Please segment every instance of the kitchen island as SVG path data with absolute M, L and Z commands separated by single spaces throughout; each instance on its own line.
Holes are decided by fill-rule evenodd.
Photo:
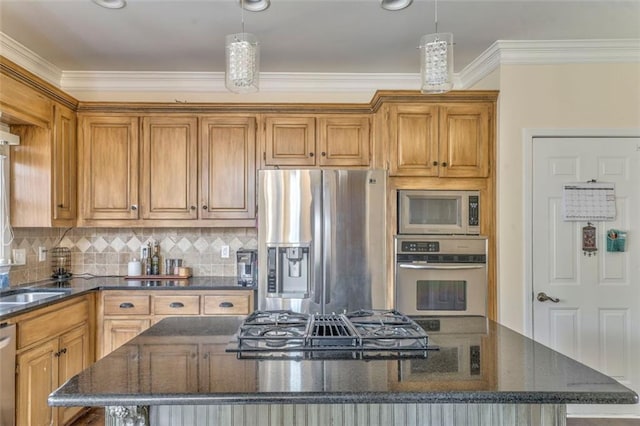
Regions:
M 441 347 L 439 351 L 428 351 L 426 359 L 252 359 L 227 351 L 240 323 L 239 319 L 190 318 L 177 317 L 165 319 L 70 380 L 49 396 L 49 404 L 55 406 L 107 406 L 107 425 L 125 424 L 127 415 L 144 417 L 152 426 L 167 425 L 413 425 L 417 424 L 444 425 L 565 425 L 566 404 L 631 404 L 639 402 L 637 395 L 611 378 L 558 353 L 492 321 L 479 317 L 459 318 L 463 325 L 468 320 L 469 332 L 460 336 L 450 348 L 448 342 L 452 337 L 436 332 L 437 319 L 429 319 L 430 344 Z M 443 355 L 453 347 L 464 347 L 466 339 L 471 339 L 472 369 L 453 367 Z

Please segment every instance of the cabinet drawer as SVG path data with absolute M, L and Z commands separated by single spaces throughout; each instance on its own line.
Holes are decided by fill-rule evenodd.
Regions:
M 150 315 L 150 301 L 148 295 L 104 295 L 104 315 Z
M 223 295 L 214 295 L 204 296 L 204 315 L 246 315 L 250 313 L 250 296 L 245 294 L 236 295 L 230 294 Z
M 57 307 L 52 310 L 43 309 L 43 313 L 23 321 L 19 321 L 17 337 L 19 349 L 44 339 L 49 339 L 89 320 L 89 302 L 85 299 L 65 307 Z
M 153 296 L 153 312 L 157 315 L 199 315 L 199 295 L 173 295 L 171 296 Z

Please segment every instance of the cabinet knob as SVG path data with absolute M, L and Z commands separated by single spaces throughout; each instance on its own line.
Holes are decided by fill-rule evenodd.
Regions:
M 314 153 L 312 152 L 310 152 L 309 155 L 310 157 L 314 157 Z
M 442 167 L 447 167 L 447 163 L 445 162 L 443 162 L 442 165 Z
M 171 308 L 183 308 L 184 306 L 185 305 L 181 302 L 173 302 L 169 304 L 170 309 Z
M 196 210 L 196 206 L 190 206 L 191 211 L 192 210 Z
M 64 208 L 64 204 L 58 204 L 57 207 L 60 208 Z
M 438 162 L 437 161 L 433 161 L 432 165 L 434 166 L 438 166 Z
M 124 309 L 130 309 L 135 307 L 135 305 L 133 303 L 129 302 L 124 302 L 119 305 L 119 308 Z
M 321 152 L 321 156 L 324 156 L 322 157 L 326 156 L 326 152 Z
M 203 210 L 207 210 L 208 208 L 208 206 L 204 205 L 202 207 Z
M 219 305 L 219 307 L 224 308 L 232 308 L 234 306 L 232 302 L 221 302 Z
M 137 210 L 138 206 L 136 205 L 132 205 L 131 208 L 132 212 L 133 211 Z

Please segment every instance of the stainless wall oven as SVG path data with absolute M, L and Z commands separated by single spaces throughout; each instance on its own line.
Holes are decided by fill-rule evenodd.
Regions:
M 487 238 L 479 236 L 448 236 L 402 235 L 395 238 L 395 309 L 410 316 L 427 315 L 441 316 L 446 315 L 475 315 L 486 316 L 487 310 Z

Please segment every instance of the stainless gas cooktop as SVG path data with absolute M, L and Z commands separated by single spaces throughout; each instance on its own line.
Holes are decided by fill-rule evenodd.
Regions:
M 393 310 L 360 310 L 345 314 L 305 314 L 288 311 L 256 311 L 245 319 L 226 351 L 238 353 L 239 358 L 330 359 L 395 359 L 409 357 L 426 357 L 427 350 L 434 349 L 428 346 L 428 337 L 424 330 L 406 315 Z

